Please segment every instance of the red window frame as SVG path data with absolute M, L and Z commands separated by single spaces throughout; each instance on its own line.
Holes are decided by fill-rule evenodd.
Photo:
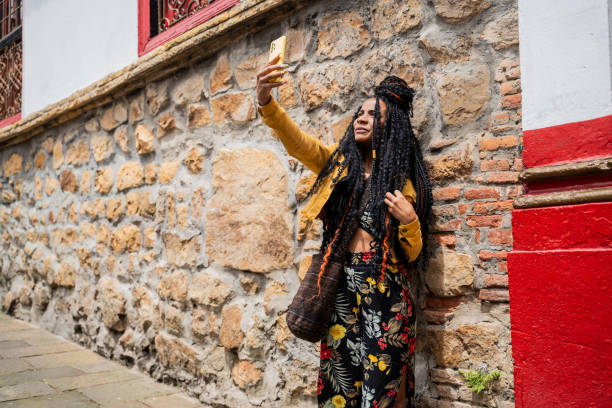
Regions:
M 151 38 L 150 0 L 138 0 L 138 53 L 139 57 L 149 52 L 170 40 L 184 33 L 207 20 L 239 3 L 241 0 L 219 0 L 177 23 L 161 33 Z

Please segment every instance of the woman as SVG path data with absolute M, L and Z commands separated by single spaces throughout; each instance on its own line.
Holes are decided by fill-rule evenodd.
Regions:
M 413 90 L 400 78 L 389 76 L 375 89 L 375 96 L 364 101 L 339 143 L 328 146 L 301 131 L 272 97 L 271 90 L 286 83 L 269 80 L 284 77 L 286 67 L 272 61 L 257 74 L 257 89 L 258 109 L 263 121 L 275 131 L 289 153 L 318 175 L 311 191 L 312 198 L 301 213 L 308 220 L 318 217 L 322 219 L 324 227 L 321 251 L 332 253 L 348 245 L 343 278 L 336 294 L 336 302 L 328 334 L 322 339 L 318 385 L 318 407 L 414 407 L 414 353 L 416 326 L 413 297 L 410 292 L 410 277 L 407 264 L 416 260 L 421 250 L 423 241 L 420 220 L 426 220 L 432 204 L 430 185 L 418 143 L 412 131 L 409 118 L 412 113 Z M 356 232 L 344 242 L 338 239 L 346 229 Z M 359 223 L 357 229 L 348 229 L 355 223 Z

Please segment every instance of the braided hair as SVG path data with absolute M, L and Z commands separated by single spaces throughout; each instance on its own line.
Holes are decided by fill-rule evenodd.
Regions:
M 429 216 L 432 204 L 431 186 L 418 141 L 413 133 L 410 118 L 413 114 L 412 105 L 414 90 L 403 80 L 394 76 L 388 76 L 375 88 L 374 95 L 376 99 L 372 137 L 373 162 L 372 167 L 370 199 L 367 209 L 372 215 L 374 241 L 383 243 L 375 248 L 377 257 L 382 263 L 381 274 L 383 279 L 391 242 L 396 245 L 399 222 L 393 217 L 389 217 L 384 199 L 386 192 L 402 191 L 407 180 L 411 179 L 416 191 L 415 211 L 421 223 L 423 248 L 417 260 L 420 266 L 424 263 L 426 256 L 426 240 Z M 338 238 L 346 228 L 346 224 L 358 216 L 359 199 L 363 193 L 364 161 L 354 135 L 353 123 L 359 115 L 357 111 L 334 152 L 330 156 L 317 178 L 310 193 L 316 192 L 327 177 L 332 177 L 334 188 L 322 211 L 322 218 L 324 227 L 321 252 L 326 254 L 319 277 L 319 282 L 327 264 L 327 260 L 340 244 Z M 381 99 L 386 105 L 385 122 L 382 126 L 380 104 Z M 347 168 L 347 176 L 340 179 L 340 174 Z M 399 256 L 404 256 L 402 251 L 398 251 Z

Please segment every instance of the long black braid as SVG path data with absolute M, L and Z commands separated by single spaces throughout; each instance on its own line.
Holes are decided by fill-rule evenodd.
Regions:
M 370 200 L 366 209 L 372 213 L 375 241 L 382 242 L 391 236 L 396 246 L 399 221 L 392 217 L 387 217 L 387 207 L 384 202 L 385 192 L 402 191 L 407 179 L 412 181 L 416 191 L 415 211 L 420 221 L 423 240 L 423 249 L 418 259 L 421 264 L 425 259 L 428 219 L 432 204 L 431 187 L 418 141 L 414 135 L 410 120 L 414 90 L 403 80 L 394 76 L 388 76 L 374 89 L 376 98 L 372 148 L 375 153 L 372 165 Z M 322 216 L 324 227 L 321 251 L 333 253 L 339 243 L 335 238 L 342 234 L 349 222 L 358 216 L 359 199 L 363 192 L 364 167 L 362 155 L 354 136 L 353 123 L 358 116 L 356 112 L 343 137 L 319 174 L 310 193 L 315 192 L 328 176 L 334 177 L 334 189 L 323 209 Z M 381 126 L 380 99 L 386 103 L 385 125 Z M 383 259 L 384 246 L 378 244 L 376 248 L 378 259 Z M 340 174 L 346 167 L 348 175 L 340 179 Z M 399 256 L 403 256 L 402 251 L 397 251 Z

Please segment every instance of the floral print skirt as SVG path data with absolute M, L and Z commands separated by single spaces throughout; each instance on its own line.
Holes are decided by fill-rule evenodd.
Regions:
M 375 261 L 374 252 L 348 252 L 343 276 L 337 292 L 335 307 L 327 336 L 321 341 L 320 366 L 318 381 L 318 407 L 323 408 L 334 408 L 349 407 L 376 408 L 393 407 L 398 394 L 403 373 L 406 372 L 406 407 L 414 407 L 414 354 L 416 330 L 416 315 L 413 309 L 413 299 L 410 293 L 410 277 L 405 266 L 398 263 L 389 264 L 386 269 L 384 281 L 380 281 L 379 265 Z

